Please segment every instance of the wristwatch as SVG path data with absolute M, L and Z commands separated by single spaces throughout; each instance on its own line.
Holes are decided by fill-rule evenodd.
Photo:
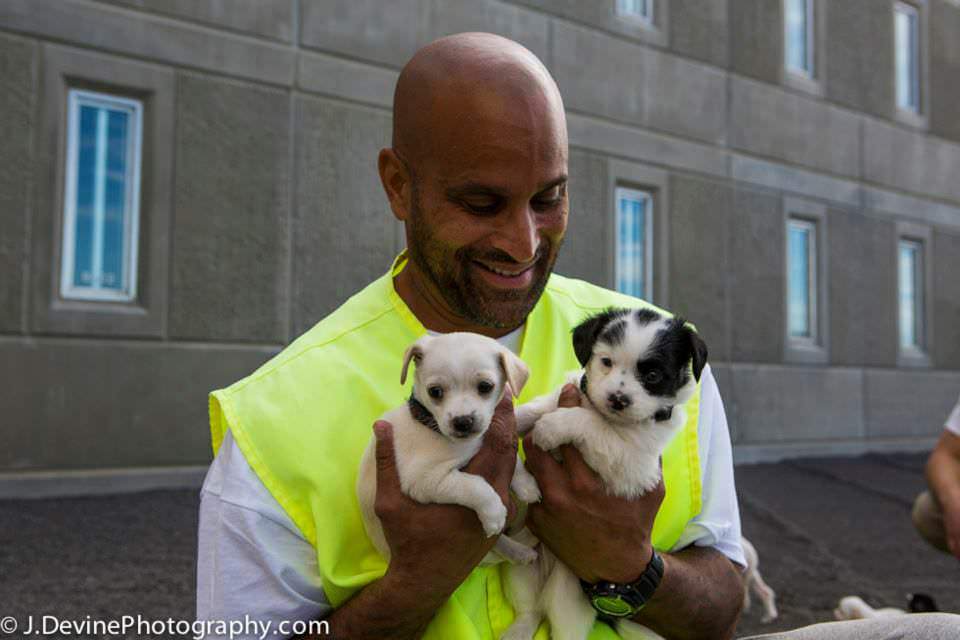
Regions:
M 645 570 L 637 580 L 631 583 L 623 584 L 606 581 L 591 583 L 581 580 L 581 586 L 593 606 L 600 614 L 615 618 L 631 617 L 641 610 L 653 595 L 660 583 L 664 570 L 663 560 L 654 548 L 652 557 Z

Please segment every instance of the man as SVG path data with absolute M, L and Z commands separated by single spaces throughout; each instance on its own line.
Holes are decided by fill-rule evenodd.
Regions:
M 960 401 L 958 401 L 948 418 L 941 436 L 928 461 L 926 468 L 926 476 L 930 490 L 923 493 L 916 500 L 913 512 L 913 521 L 919 533 L 933 546 L 960 559 Z
M 273 621 L 324 618 L 337 638 L 495 638 L 513 621 L 496 567 L 477 566 L 495 540 L 485 538 L 475 514 L 459 506 L 418 504 L 400 493 L 389 424 L 377 422 L 377 508 L 391 552 L 389 566 L 375 552 L 363 532 L 354 492 L 357 467 L 375 417 L 405 400 L 397 381 L 402 350 L 423 332 L 473 331 L 499 339 L 531 365 L 531 375 L 520 401 L 554 388 L 575 365 L 568 330 L 585 315 L 613 304 L 641 306 L 644 302 L 551 274 L 567 225 L 567 141 L 563 104 L 553 79 L 536 57 L 518 44 L 490 34 L 461 34 L 439 40 L 419 51 L 401 72 L 395 93 L 393 144 L 379 155 L 379 173 L 394 215 L 405 223 L 408 251 L 384 277 L 372 283 L 252 375 L 211 395 L 211 429 L 217 455 L 202 492 L 198 573 L 198 618 L 207 619 L 259 618 Z M 669 638 L 727 638 L 732 635 L 742 598 L 742 555 L 728 431 L 716 383 L 707 368 L 687 426 L 663 454 L 664 486 L 634 501 L 610 497 L 574 448 L 563 449 L 563 465 L 526 441 L 527 465 L 544 491 L 543 502 L 530 508 L 526 524 L 587 583 L 606 581 L 631 589 L 654 566 L 654 547 L 662 552 L 662 578 L 641 609 L 631 612 L 635 620 Z M 486 478 L 509 506 L 508 487 L 517 445 L 512 407 L 508 400 L 500 404 L 481 450 L 464 470 Z M 609 626 L 598 622 L 590 638 L 615 638 Z M 566 389 L 563 403 L 578 403 L 576 389 Z

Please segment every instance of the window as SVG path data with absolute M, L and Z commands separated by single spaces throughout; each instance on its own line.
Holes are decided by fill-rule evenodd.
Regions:
M 787 314 L 788 336 L 791 341 L 814 344 L 818 341 L 817 305 L 818 291 L 817 264 L 818 265 L 816 222 L 797 218 L 789 218 L 787 225 Z
M 616 212 L 615 229 L 615 244 L 616 248 L 615 269 L 616 290 L 645 300 L 652 300 L 652 242 L 653 200 L 649 192 L 621 187 L 617 187 L 615 191 Z
M 617 15 L 627 17 L 637 18 L 651 25 L 654 23 L 654 4 L 655 0 L 617 0 Z
M 815 76 L 814 61 L 814 0 L 784 0 L 784 18 L 785 40 L 784 51 L 785 65 L 789 71 L 811 78 Z
M 68 97 L 67 141 L 64 195 L 63 238 L 61 268 L 61 297 L 69 299 L 131 301 L 136 295 L 142 125 L 142 105 L 140 101 L 84 90 L 70 89 Z
M 899 339 L 901 351 L 923 352 L 925 345 L 924 279 L 925 274 L 923 244 L 921 240 L 901 238 L 898 243 Z
M 898 109 L 916 113 L 921 112 L 920 83 L 920 17 L 917 7 L 901 2 L 896 2 L 894 16 L 896 95 Z

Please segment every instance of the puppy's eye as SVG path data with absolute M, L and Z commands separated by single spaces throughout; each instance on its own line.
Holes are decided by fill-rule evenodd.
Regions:
M 442 399 L 443 395 L 443 391 L 442 387 L 434 385 L 428 388 L 428 395 L 433 399 L 438 400 Z
M 604 357 L 601 359 L 601 363 L 606 367 L 612 367 L 613 365 L 612 359 L 608 357 Z
M 494 389 L 494 385 L 488 381 L 480 381 L 477 386 L 478 392 L 482 395 L 486 395 L 490 393 Z
M 644 373 L 643 378 L 644 382 L 651 384 L 657 384 L 662 380 L 663 376 L 661 372 L 654 370 Z

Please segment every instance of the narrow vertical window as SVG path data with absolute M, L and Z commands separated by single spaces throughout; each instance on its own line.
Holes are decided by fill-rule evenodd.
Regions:
M 814 0 L 784 0 L 785 56 L 785 62 L 789 71 L 814 78 L 814 41 L 813 36 L 814 22 L 813 18 Z
M 654 4 L 655 0 L 617 0 L 617 15 L 627 17 L 637 18 L 651 25 L 654 23 Z
M 64 193 L 63 238 L 61 262 L 61 296 L 70 299 L 129 301 L 136 297 L 136 281 L 142 127 L 142 102 L 89 91 L 69 90 L 67 144 Z
M 921 108 L 920 101 L 920 54 L 919 31 L 919 14 L 917 8 L 909 4 L 898 2 L 895 6 L 895 50 L 896 92 L 897 106 L 904 110 L 919 113 Z
M 803 342 L 817 342 L 817 266 L 816 223 L 806 220 L 790 218 L 787 224 L 787 244 L 788 294 L 787 299 L 788 335 L 791 340 Z
M 617 291 L 648 300 L 652 299 L 652 233 L 653 200 L 650 193 L 632 189 L 618 187 L 615 194 L 616 208 L 616 251 L 615 274 Z
M 923 244 L 915 240 L 900 239 L 898 247 L 899 330 L 901 350 L 923 351 L 925 342 L 924 333 L 924 267 Z

